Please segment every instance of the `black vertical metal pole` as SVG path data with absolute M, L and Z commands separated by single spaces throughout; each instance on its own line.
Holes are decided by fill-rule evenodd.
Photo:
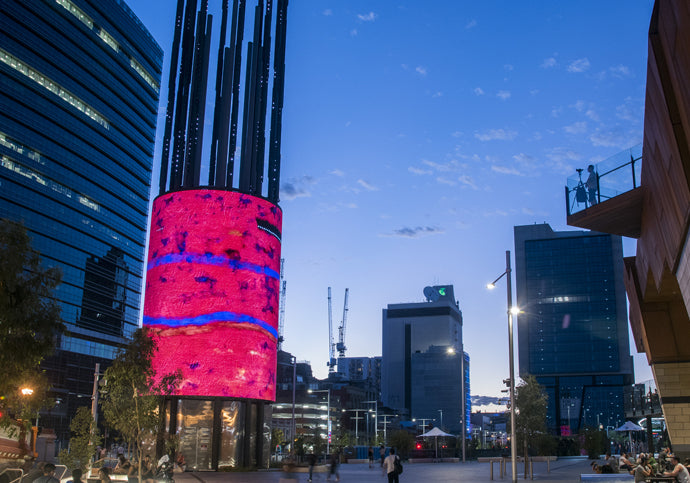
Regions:
M 207 19 L 206 31 L 204 35 L 204 43 L 202 53 L 201 71 L 200 80 L 198 88 L 198 99 L 197 130 L 193 154 L 192 152 L 194 166 L 193 175 L 192 186 L 199 186 L 200 180 L 200 172 L 204 133 L 204 124 L 206 104 L 209 60 L 212 23 L 212 17 L 210 14 Z
M 225 187 L 227 179 L 228 146 L 229 140 L 230 118 L 231 101 L 233 94 L 233 85 L 235 58 L 235 45 L 237 33 L 238 11 L 238 0 L 233 0 L 233 7 L 230 40 L 230 46 L 224 49 L 222 93 L 222 102 L 219 117 L 219 136 L 217 148 L 217 155 L 215 179 L 212 184 L 221 187 Z
M 241 154 L 239 189 L 243 193 L 255 194 L 256 150 L 256 129 L 255 124 L 257 115 L 256 108 L 259 76 L 263 11 L 263 0 L 259 0 L 259 4 L 255 7 L 254 30 L 253 42 L 249 43 L 246 73 L 246 80 Z
M 282 118 L 284 87 L 286 30 L 287 26 L 287 10 L 288 0 L 278 0 L 276 23 L 274 66 L 274 74 L 272 94 L 271 127 L 269 141 L 268 191 L 268 199 L 275 204 L 279 202 L 279 189 L 280 175 Z
M 245 80 L 245 92 L 243 110 L 242 142 L 241 144 L 240 163 L 239 180 L 238 189 L 244 193 L 251 193 L 251 184 L 252 164 L 251 160 L 252 146 L 251 126 L 253 123 L 253 89 L 254 85 L 253 80 L 255 49 L 254 42 L 248 42 L 247 61 Z
M 232 94 L 232 107 L 230 127 L 230 138 L 228 154 L 226 186 L 231 188 L 233 184 L 234 162 L 237 138 L 237 131 L 239 103 L 239 89 L 241 70 L 241 52 L 243 41 L 245 14 L 245 8 L 246 0 L 239 0 L 238 19 L 237 36 L 234 51 L 233 87 Z
M 224 58 L 227 28 L 228 12 L 228 0 L 223 0 L 222 11 L 221 26 L 216 67 L 215 97 L 211 144 L 210 150 L 209 171 L 209 179 L 208 184 L 212 187 L 215 183 L 216 162 L 220 133 L 219 135 L 221 121 L 220 118 L 222 107 L 222 87 L 223 77 L 225 73 L 225 63 Z
M 184 11 L 184 0 L 178 0 L 176 14 L 176 19 L 169 71 L 167 103 L 162 150 L 159 183 L 159 194 L 165 192 L 167 184 L 170 152 L 170 141 L 174 114 L 175 98 L 175 91 L 178 68 L 179 51 Z
M 201 91 L 206 89 L 202 86 L 204 50 L 206 43 L 205 26 L 207 22 L 207 14 L 208 0 L 202 0 L 201 7 L 197 14 L 196 33 L 191 81 L 189 111 L 188 110 L 186 145 L 184 173 L 183 180 L 183 186 L 188 187 L 197 186 L 194 182 L 194 176 L 196 161 L 195 156 L 200 127 L 200 103 Z
M 256 155 L 255 188 L 256 195 L 262 195 L 262 187 L 265 162 L 265 145 L 266 139 L 265 132 L 269 73 L 271 42 L 272 4 L 272 0 L 266 0 L 266 11 L 264 20 L 263 41 L 261 49 L 261 59 L 260 96 L 258 104 L 258 113 Z
M 175 108 L 174 129 L 174 138 L 170 184 L 170 189 L 175 189 L 181 187 L 184 167 L 184 161 L 186 142 L 186 124 L 193 55 L 194 31 L 194 23 L 197 0 L 189 0 L 186 7 L 184 23 L 184 31 L 182 39 L 182 60 L 180 68 L 179 83 Z

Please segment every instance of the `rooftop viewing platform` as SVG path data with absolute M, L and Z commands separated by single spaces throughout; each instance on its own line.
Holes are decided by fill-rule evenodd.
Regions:
M 565 188 L 566 211 L 568 225 L 635 238 L 640 236 L 640 219 L 642 204 L 642 191 L 640 187 L 640 179 L 642 163 L 642 145 L 640 144 L 615 155 L 597 164 L 578 169 L 576 174 L 568 178 Z

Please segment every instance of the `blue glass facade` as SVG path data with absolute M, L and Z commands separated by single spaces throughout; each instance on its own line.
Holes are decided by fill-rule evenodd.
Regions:
M 517 300 L 521 312 L 518 318 L 519 366 L 520 375 L 531 374 L 544 386 L 549 397 L 547 417 L 549 429 L 561 434 L 575 433 L 585 426 L 617 426 L 624 421 L 623 389 L 633 383 L 633 369 L 628 340 L 626 299 L 623 281 L 622 240 L 617 236 L 591 232 L 555 232 L 547 225 L 515 226 Z
M 107 364 L 117 349 L 138 327 L 141 300 L 145 240 L 162 59 L 162 50 L 122 0 L 3 0 L 0 12 L 0 76 L 3 88 L 0 93 L 0 217 L 24 222 L 46 266 L 60 266 L 64 278 L 56 293 L 69 334 L 57 341 L 56 354 L 44 362 L 59 405 L 41 417 L 41 425 L 57 429 L 59 439 L 65 438 L 70 418 L 78 405 L 89 405 L 95 363 Z

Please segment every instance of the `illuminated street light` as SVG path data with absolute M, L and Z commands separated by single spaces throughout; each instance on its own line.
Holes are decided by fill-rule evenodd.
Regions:
M 24 387 L 25 388 L 21 388 L 21 394 L 25 396 L 29 396 L 33 394 L 34 390 L 32 388 Z
M 507 286 L 507 302 L 509 341 L 509 370 L 510 374 L 509 381 L 510 405 L 511 433 L 511 459 L 512 483 L 517 483 L 517 459 L 515 431 L 516 418 L 515 395 L 514 359 L 513 328 L 513 316 L 518 314 L 520 310 L 512 305 L 512 280 L 510 260 L 510 251 L 506 251 L 506 268 L 504 272 L 492 282 L 487 284 L 487 288 L 491 289 L 495 288 L 495 284 L 504 276 L 506 276 Z

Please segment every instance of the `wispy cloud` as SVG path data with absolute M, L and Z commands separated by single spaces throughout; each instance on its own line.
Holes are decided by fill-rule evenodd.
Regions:
M 418 73 L 423 76 L 425 76 L 427 75 L 427 71 L 426 67 L 422 66 L 417 66 L 415 70 Z
M 588 109 L 585 114 L 587 117 L 593 121 L 594 121 L 598 122 L 600 119 L 599 115 L 592 109 Z
M 458 181 L 464 185 L 469 187 L 475 190 L 478 190 L 478 188 L 472 177 L 468 175 L 461 175 L 458 179 Z
M 492 165 L 491 170 L 498 173 L 503 174 L 511 175 L 524 176 L 524 174 L 520 172 L 520 171 L 513 167 L 500 166 L 496 165 Z
M 475 138 L 481 141 L 504 140 L 513 140 L 517 135 L 516 131 L 500 129 L 492 129 L 479 133 L 475 133 Z
M 408 171 L 416 175 L 428 175 L 432 174 L 432 170 L 426 170 L 415 167 L 410 166 L 409 168 L 408 166 Z
M 316 183 L 313 177 L 305 175 L 299 178 L 289 180 L 283 183 L 281 189 L 281 198 L 285 200 L 293 200 L 300 197 L 310 197 L 311 193 L 308 188 L 308 187 Z
M 513 159 L 524 169 L 531 170 L 536 167 L 536 158 L 530 155 L 524 153 L 520 153 L 513 156 Z
M 353 37 L 358 35 L 358 30 L 355 28 L 350 31 L 350 35 L 353 36 Z
M 624 103 L 616 107 L 616 116 L 620 119 L 627 121 L 641 121 L 643 117 L 643 112 L 635 112 L 638 111 L 640 106 L 633 102 L 633 98 L 627 97 Z
M 469 30 L 477 26 L 477 22 L 475 19 L 471 19 L 465 26 L 465 29 Z
M 370 12 L 366 14 L 358 14 L 357 17 L 360 21 L 367 22 L 374 22 L 378 15 L 373 12 Z
M 625 77 L 629 77 L 631 74 L 630 69 L 626 66 L 622 65 L 618 65 L 609 68 L 609 72 L 615 77 L 623 78 Z
M 541 67 L 546 69 L 551 68 L 557 66 L 557 61 L 555 57 L 551 57 L 544 59 L 543 63 L 542 61 Z
M 325 16 L 332 16 L 333 14 L 333 13 L 332 9 L 326 9 L 321 13 Z
M 425 227 L 419 226 L 415 227 L 405 227 L 394 230 L 391 234 L 385 234 L 381 236 L 409 238 L 417 238 L 428 235 L 441 234 L 445 232 L 441 229 L 436 227 L 424 226 Z
M 484 95 L 485 92 L 484 91 L 481 87 L 476 87 L 473 91 L 475 95 L 479 96 L 480 95 Z
M 362 179 L 358 179 L 356 183 L 368 191 L 378 191 L 378 188 Z
M 436 181 L 440 184 L 445 184 L 451 186 L 455 186 L 457 183 L 454 181 L 440 176 L 436 178 Z
M 339 169 L 335 169 L 331 171 L 330 170 L 330 174 L 335 175 L 333 176 L 343 177 L 345 173 L 341 170 Z
M 587 130 L 587 123 L 583 121 L 579 122 L 576 122 L 563 128 L 566 133 L 571 134 L 582 134 L 586 132 Z
M 581 161 L 581 155 L 570 149 L 560 147 L 556 147 L 546 154 L 547 159 L 550 161 L 546 166 L 553 171 L 564 174 L 572 174 L 575 168 L 574 163 Z
M 449 172 L 458 171 L 460 168 L 460 164 L 456 160 L 452 160 L 446 163 L 439 163 L 425 159 L 421 162 L 437 171 L 442 172 Z
M 506 100 L 510 98 L 511 96 L 511 92 L 509 91 L 501 90 L 495 95 L 499 98 L 503 100 Z
M 611 130 L 605 131 L 598 130 L 590 136 L 590 140 L 594 146 L 599 147 L 622 147 L 625 143 L 625 137 L 619 132 Z
M 585 71 L 589 69 L 590 63 L 587 58 L 582 58 L 574 61 L 567 68 L 568 72 L 576 73 L 580 73 Z

